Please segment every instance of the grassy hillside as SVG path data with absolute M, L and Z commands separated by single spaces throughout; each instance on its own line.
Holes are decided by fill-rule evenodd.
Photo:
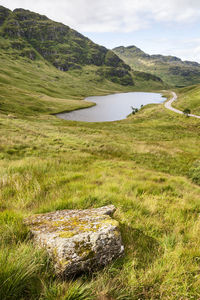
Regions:
M 22 9 L 17 9 L 12 12 L 0 5 L 0 13 L 2 20 L 0 24 L 0 36 L 1 36 L 10 41 L 2 48 L 6 49 L 10 49 L 18 55 L 28 58 L 33 61 L 40 57 L 44 59 L 61 71 L 67 71 L 71 69 L 80 69 L 84 66 L 89 65 L 94 65 L 99 67 L 99 73 L 103 76 L 115 82 L 126 85 L 133 85 L 133 81 L 130 72 L 130 67 L 123 62 L 120 58 L 111 51 L 94 43 L 90 40 L 74 30 L 67 26 L 53 21 L 42 15 Z
M 36 61 L 39 59 L 43 59 L 51 65 L 55 66 L 57 69 L 65 72 L 71 70 L 82 70 L 86 66 L 97 66 L 96 70 L 98 77 L 105 78 L 116 83 L 127 86 L 133 86 L 134 83 L 131 72 L 131 68 L 122 61 L 114 52 L 96 44 L 76 31 L 67 26 L 49 19 L 45 16 L 23 9 L 16 9 L 13 12 L 4 7 L 0 6 L 0 13 L 1 19 L 0 26 L 1 48 L 15 56 L 25 57 L 32 61 Z M 151 77 L 151 81 L 160 81 L 160 85 L 163 85 L 160 79 Z M 134 78 L 137 77 L 135 73 Z
M 200 83 L 200 64 L 196 63 L 197 62 L 183 61 L 178 58 L 173 56 L 153 55 L 149 55 L 144 52 L 138 48 L 134 46 L 125 47 L 121 46 L 113 49 L 114 52 L 129 65 L 130 65 L 133 70 L 144 71 L 150 73 L 159 77 L 170 86 L 177 87 L 181 87 L 195 84 Z
M 192 86 L 180 89 L 178 91 L 179 98 L 178 101 L 174 102 L 173 105 L 175 107 L 183 111 L 184 109 L 188 108 L 190 109 L 192 114 L 200 115 L 200 87 L 199 85 L 195 85 L 193 86 Z

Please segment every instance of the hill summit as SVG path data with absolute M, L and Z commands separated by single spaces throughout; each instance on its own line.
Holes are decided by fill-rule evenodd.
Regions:
M 130 66 L 133 70 L 142 72 L 144 71 L 150 73 L 159 77 L 164 81 L 171 86 L 177 86 L 177 87 L 195 84 L 200 83 L 200 66 L 197 62 L 189 61 L 183 61 L 179 58 L 175 56 L 154 55 L 150 55 L 133 45 L 127 47 L 121 46 L 114 48 L 113 51 Z

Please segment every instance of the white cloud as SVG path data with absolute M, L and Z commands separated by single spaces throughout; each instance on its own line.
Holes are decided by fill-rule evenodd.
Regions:
M 185 60 L 196 61 L 200 63 L 200 38 L 186 38 L 188 39 L 183 38 L 175 39 L 173 37 L 169 38 L 165 38 L 161 39 L 159 45 L 156 40 L 150 41 L 152 42 L 148 41 L 144 48 L 146 48 L 148 53 L 151 54 L 156 54 L 160 53 L 164 55 L 170 55 L 179 57 L 183 60 Z M 150 48 L 151 46 L 151 50 L 149 52 L 148 48 Z
M 178 48 L 173 50 L 174 55 L 175 55 L 182 58 L 183 60 L 187 60 L 196 61 L 200 63 L 200 41 L 198 42 L 187 41 L 189 42 L 184 44 L 183 43 L 182 47 L 179 46 Z
M 151 25 L 151 22 L 163 22 L 178 23 L 195 22 L 200 16 L 200 0 L 123 0 L 56 0 L 36 0 L 32 1 L 28 0 L 1 0 L 0 4 L 13 9 L 17 7 L 25 8 L 44 14 L 53 19 L 64 23 L 80 31 L 84 32 L 130 32 L 144 28 Z

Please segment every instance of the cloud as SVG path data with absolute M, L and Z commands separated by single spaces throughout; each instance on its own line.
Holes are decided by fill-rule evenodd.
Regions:
M 46 15 L 52 19 L 62 22 L 77 30 L 84 32 L 131 32 L 145 28 L 150 27 L 153 22 L 164 23 L 170 22 L 176 24 L 176 23 L 183 24 L 197 21 L 200 16 L 200 0 L 123 0 L 58 0 L 36 0 L 32 1 L 28 0 L 1 0 L 0 4 L 13 9 L 17 7 L 26 8 Z
M 179 45 L 179 47 L 175 48 L 173 51 L 174 55 L 175 55 L 182 58 L 184 60 L 188 60 L 200 62 L 200 39 L 190 39 L 192 40 L 188 40 Z
M 156 40 L 148 41 L 147 42 L 148 46 L 146 46 L 147 49 L 150 44 L 151 48 L 151 51 L 147 50 L 148 54 L 156 54 L 161 53 L 164 55 L 170 55 L 179 57 L 183 60 L 185 60 L 196 61 L 200 63 L 200 38 L 176 38 L 172 37 L 164 38 L 160 39 L 160 43 L 158 44 Z

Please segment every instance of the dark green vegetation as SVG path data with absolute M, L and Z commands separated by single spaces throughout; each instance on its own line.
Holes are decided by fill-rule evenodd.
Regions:
M 196 63 L 197 62 L 183 61 L 178 58 L 173 56 L 153 55 L 149 55 L 144 52 L 138 48 L 134 46 L 130 46 L 126 47 L 121 46 L 114 49 L 113 50 L 120 58 L 124 60 L 124 62 L 131 66 L 134 71 L 140 71 L 140 72 L 144 71 L 150 73 L 159 77 L 166 83 L 170 86 L 181 87 L 190 85 L 200 83 L 200 64 Z
M 200 160 L 196 161 L 195 161 L 189 171 L 189 175 L 196 184 L 200 185 Z
M 81 101 L 85 96 L 110 93 L 117 91 L 148 90 L 159 86 L 159 81 L 140 79 L 135 75 L 135 86 L 123 86 L 109 80 L 98 73 L 103 66 L 83 64 L 80 69 L 74 69 L 64 72 L 57 69 L 34 49 L 37 55 L 34 60 L 20 54 L 22 50 L 12 48 L 12 42 L 18 40 L 1 36 L 0 60 L 0 249 L 0 299 L 47 300 L 82 300 L 96 299 L 100 300 L 177 299 L 200 299 L 200 275 L 199 271 L 200 257 L 200 204 L 199 167 L 200 145 L 200 123 L 198 119 L 188 118 L 165 109 L 163 105 L 147 105 L 136 114 L 123 121 L 104 123 L 84 123 L 60 120 L 51 114 L 57 111 L 68 110 L 92 105 Z M 112 203 L 118 208 L 114 216 L 120 223 L 123 241 L 125 245 L 125 256 L 106 268 L 94 274 L 85 275 L 77 280 L 64 282 L 54 276 L 51 262 L 43 249 L 36 249 L 27 228 L 23 223 L 23 218 L 34 213 L 45 212 L 61 209 L 98 207 Z M 178 91 L 179 98 L 177 105 L 186 105 L 192 113 L 198 110 L 200 87 L 196 86 Z M 32 47 L 28 42 L 27 47 Z

